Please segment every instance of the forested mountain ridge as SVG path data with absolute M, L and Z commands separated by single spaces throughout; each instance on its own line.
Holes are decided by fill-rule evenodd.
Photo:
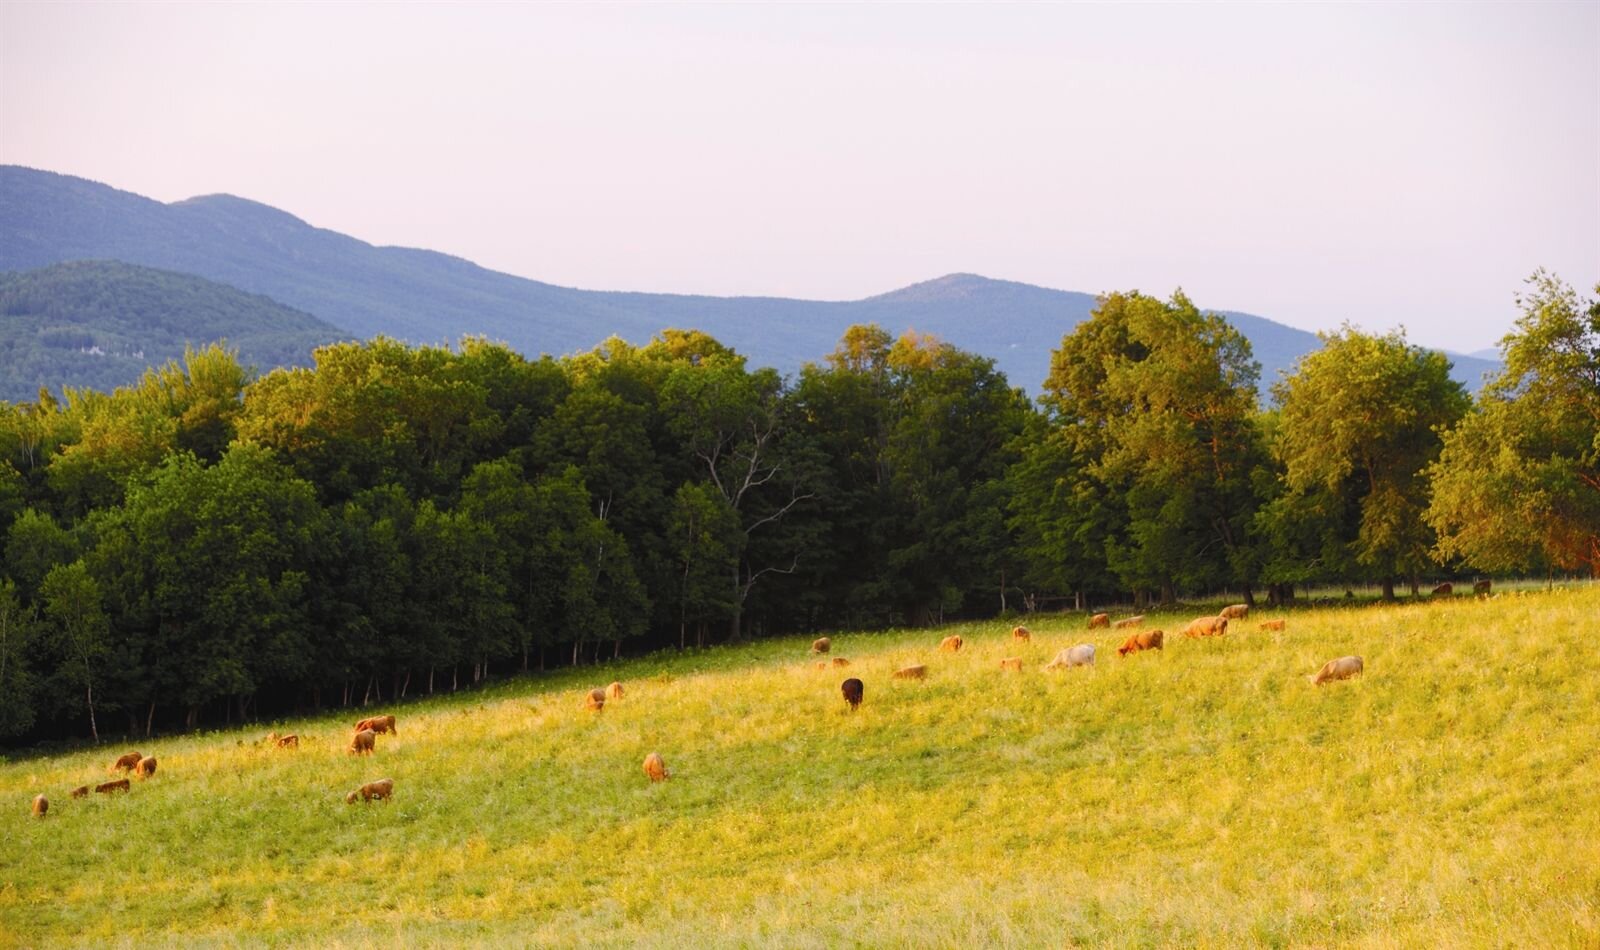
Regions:
M 309 365 L 313 348 L 348 336 L 322 320 L 262 296 L 193 276 L 109 261 L 74 261 L 32 271 L 0 273 L 0 400 L 21 401 L 33 398 L 44 385 L 59 394 L 67 386 L 105 391 L 135 383 L 148 367 L 181 357 L 187 347 L 221 341 L 238 350 L 241 363 L 266 371 L 279 366 Z
M 275 208 L 228 195 L 212 195 L 166 204 L 79 178 L 14 166 L 0 166 L 0 270 L 31 269 L 74 259 L 110 259 L 196 275 L 266 296 L 319 317 L 347 334 L 364 338 L 382 334 L 417 343 L 446 343 L 467 335 L 485 335 L 530 356 L 573 353 L 592 346 L 598 331 L 642 344 L 665 326 L 701 329 L 747 356 L 752 363 L 794 373 L 803 361 L 822 358 L 849 325 L 876 323 L 895 333 L 908 329 L 932 333 L 960 347 L 992 358 L 1012 382 L 1036 393 L 1049 371 L 1049 352 L 1092 311 L 1096 296 L 958 273 L 857 301 L 814 301 L 766 297 L 724 297 L 579 290 L 495 272 L 456 257 L 427 250 L 376 246 L 308 223 Z M 1262 367 L 1262 390 L 1318 344 L 1316 335 L 1246 314 L 1223 312 L 1247 336 Z M 1452 354 L 1454 377 L 1475 390 L 1495 363 Z

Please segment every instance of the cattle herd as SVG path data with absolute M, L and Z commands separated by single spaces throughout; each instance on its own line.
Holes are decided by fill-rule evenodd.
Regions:
M 368 756 L 374 752 L 378 735 L 398 735 L 395 715 L 368 717 L 355 724 L 347 754 Z M 1196 618 L 1180 631 L 1187 638 L 1225 636 L 1231 621 L 1243 621 L 1250 609 L 1245 603 L 1227 606 L 1216 615 Z M 1345 656 L 1330 660 L 1307 679 L 1316 685 L 1364 674 L 1364 662 L 1361 656 Z M 1089 642 L 1062 648 L 1043 669 L 1047 671 L 1094 666 L 1097 648 Z M 109 767 L 110 773 L 129 773 L 142 781 L 156 774 L 157 760 L 133 750 L 116 758 Z M 1166 636 L 1162 630 L 1134 630 L 1116 652 L 1122 657 L 1148 650 L 1163 650 Z M 390 800 L 394 790 L 394 780 L 385 778 L 365 783 L 345 796 L 346 803 Z M 620 700 L 626 692 L 619 681 L 604 687 L 585 692 L 583 707 L 598 714 L 609 700 Z M 1094 613 L 1089 620 L 1089 629 L 1142 627 L 1145 615 L 1132 616 L 1112 622 L 1108 613 Z M 661 754 L 651 751 L 643 760 L 643 771 L 651 783 L 667 780 L 671 775 Z M 841 693 L 850 711 L 858 709 L 864 701 L 864 682 L 853 676 L 841 683 Z M 926 663 L 899 668 L 891 674 L 894 679 L 922 680 L 929 674 Z M 274 732 L 263 741 L 277 749 L 299 750 L 299 735 L 281 736 Z M 130 792 L 131 784 L 128 777 L 93 785 L 94 793 Z M 943 638 L 938 645 L 939 652 L 958 653 L 965 645 L 962 637 L 954 635 Z M 51 808 L 47 797 L 41 793 L 32 800 L 32 815 L 43 819 Z M 1000 670 L 1022 672 L 1023 658 L 1013 656 L 1000 659 Z M 815 639 L 810 647 L 813 654 L 828 654 L 833 646 L 829 637 Z M 1012 630 L 1012 642 L 1031 643 L 1032 632 L 1019 625 Z M 1261 631 L 1283 631 L 1287 624 L 1282 618 L 1259 623 Z M 816 663 L 818 668 L 849 666 L 847 658 L 835 657 Z M 85 798 L 92 788 L 84 785 L 71 790 L 71 798 Z M 1488 594 L 1489 581 L 1475 583 L 1474 593 Z M 1433 591 L 1440 596 L 1452 593 L 1450 584 L 1443 584 Z

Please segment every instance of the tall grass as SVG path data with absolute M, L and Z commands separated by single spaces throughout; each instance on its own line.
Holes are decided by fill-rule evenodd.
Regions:
M 351 716 L 142 743 L 161 771 L 123 796 L 68 800 L 69 788 L 97 780 L 124 745 L 0 766 L 0 945 L 159 943 L 354 946 L 456 942 L 519 944 L 1036 946 L 1079 943 L 1131 945 L 1594 946 L 1600 943 L 1600 589 L 1379 607 L 1255 614 L 1218 640 L 1170 640 L 1166 651 L 1118 659 L 1119 633 L 1084 630 L 1082 616 L 1033 622 L 1033 643 L 1017 647 L 1001 623 L 832 637 L 849 670 L 818 670 L 800 638 L 639 660 L 410 705 L 370 759 L 344 755 Z M 1313 688 L 1304 675 L 1348 652 L 1366 657 L 1364 678 Z M 1086 640 L 1100 648 L 1096 669 L 1042 672 L 1055 649 Z M 385 775 L 397 783 L 393 803 L 345 806 L 344 792 Z M 616 677 L 629 692 L 597 715 L 581 710 L 582 691 Z M 837 687 L 850 674 L 866 681 L 865 705 L 849 715 Z M 664 755 L 675 777 L 650 786 L 639 765 L 650 750 Z M 299 752 L 275 750 L 257 741 L 271 727 L 303 736 Z M 927 682 L 892 681 L 891 670 L 914 661 L 930 664 Z M 29 818 L 28 801 L 41 790 L 53 800 L 46 820 Z M 955 656 L 933 649 L 951 631 L 968 641 Z M 1285 632 L 1259 633 L 1258 621 L 1286 615 Z M 1023 674 L 998 670 L 1005 655 L 1026 657 Z M 1149 619 L 1172 632 L 1193 614 Z

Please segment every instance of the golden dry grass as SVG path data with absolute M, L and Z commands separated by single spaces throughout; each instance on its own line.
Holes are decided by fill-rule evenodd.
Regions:
M 1126 631 L 1086 630 L 1083 617 L 1030 618 L 1031 643 L 1013 641 L 1008 622 L 833 637 L 833 654 L 851 659 L 848 670 L 816 669 L 808 637 L 634 661 L 395 708 L 400 735 L 380 737 L 373 757 L 344 755 L 353 714 L 138 744 L 162 769 L 127 795 L 70 801 L 67 790 L 98 777 L 122 746 L 0 765 L 0 945 L 121 944 L 369 946 L 375 944 L 917 946 L 1598 946 L 1600 938 L 1600 589 L 1294 613 L 1254 612 L 1222 639 L 1169 638 L 1167 650 L 1117 658 Z M 1351 652 L 1366 657 L 1364 678 L 1315 688 L 1305 680 L 1324 660 Z M 1041 672 L 1056 650 L 1083 641 L 1098 645 L 1097 668 Z M 346 806 L 345 793 L 379 776 L 396 779 L 393 802 Z M 617 679 L 627 691 L 598 714 L 581 709 L 585 691 Z M 639 767 L 648 751 L 663 754 L 674 778 L 652 786 Z M 847 714 L 838 685 L 848 675 L 867 684 L 861 711 Z M 270 729 L 301 734 L 298 752 L 259 743 Z M 927 662 L 927 681 L 892 681 L 891 671 Z M 1173 634 L 1196 612 L 1147 619 Z M 48 818 L 28 816 L 33 795 L 51 796 Z M 1257 622 L 1287 615 L 1287 630 L 1261 634 Z M 949 633 L 967 641 L 957 655 L 936 650 Z M 998 669 L 1009 654 L 1026 659 L 1022 674 Z

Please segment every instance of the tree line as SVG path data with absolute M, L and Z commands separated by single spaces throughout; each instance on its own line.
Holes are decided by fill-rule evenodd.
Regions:
M 1505 369 L 1472 400 L 1439 353 L 1345 325 L 1260 398 L 1249 342 L 1222 318 L 1185 298 L 1113 292 L 1061 342 L 1040 397 L 1031 402 L 985 359 L 930 336 L 855 325 L 826 359 L 784 379 L 697 331 L 667 330 L 642 347 L 612 337 L 588 353 L 532 359 L 478 338 L 447 349 L 379 340 L 318 348 L 313 366 L 254 375 L 222 346 L 195 349 L 117 391 L 70 390 L 0 407 L 0 728 L 11 741 L 183 728 L 299 709 L 384 701 L 477 683 L 492 674 L 600 661 L 628 649 L 693 648 L 779 633 L 914 624 L 1129 599 L 1140 606 L 1225 590 L 1284 603 L 1310 583 L 1381 583 L 1386 598 L 1438 574 L 1600 571 L 1600 305 L 1543 271 L 1532 276 L 1502 350 Z

